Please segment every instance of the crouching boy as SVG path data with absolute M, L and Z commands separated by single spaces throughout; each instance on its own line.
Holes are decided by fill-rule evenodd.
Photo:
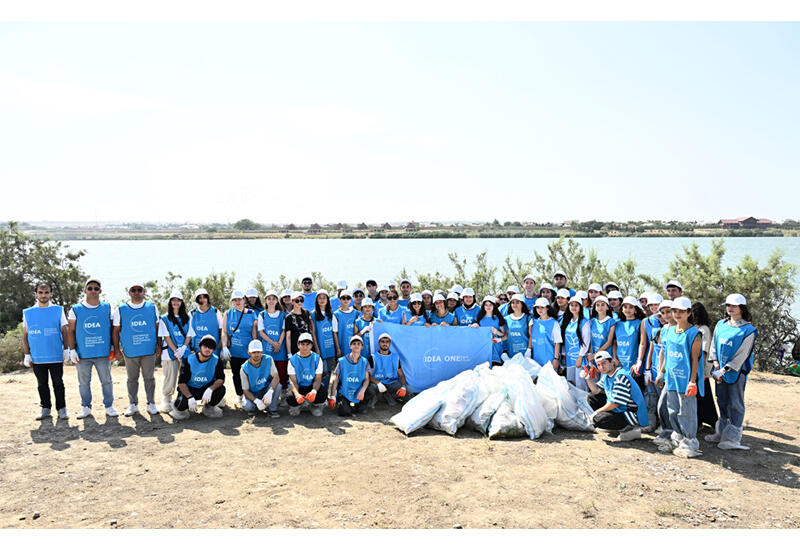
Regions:
M 177 420 L 188 418 L 189 411 L 198 412 L 198 405 L 203 405 L 203 414 L 209 417 L 217 418 L 222 416 L 222 410 L 217 406 L 225 395 L 224 378 L 224 364 L 214 352 L 217 347 L 216 337 L 205 334 L 198 344 L 198 352 L 183 359 L 178 380 L 178 396 L 174 404 L 174 408 L 169 414 Z
M 406 380 L 401 367 L 399 357 L 390 351 L 391 337 L 388 333 L 383 333 L 378 340 L 379 350 L 369 358 L 371 369 L 369 373 L 370 386 L 369 391 L 372 395 L 368 405 L 373 408 L 382 395 L 389 405 L 395 405 L 398 398 L 403 403 L 407 394 Z
M 258 411 L 267 412 L 267 407 L 272 418 L 276 418 L 280 416 L 277 411 L 281 390 L 277 368 L 272 357 L 263 355 L 263 346 L 260 340 L 252 340 L 248 346 L 249 359 L 242 365 L 242 369 L 239 373 L 244 396 L 243 409 L 252 415 Z
M 351 352 L 344 357 L 340 358 L 332 376 L 329 388 L 329 403 L 332 408 L 336 400 L 337 411 L 339 416 L 350 416 L 354 413 L 363 413 L 363 406 L 369 384 L 368 361 L 360 355 L 363 348 L 363 342 L 361 336 L 355 335 L 349 341 Z
M 641 429 L 649 425 L 647 408 L 640 388 L 625 370 L 612 364 L 612 357 L 607 351 L 599 351 L 594 357 L 597 368 L 601 374 L 600 382 L 603 386 L 602 390 L 592 377 L 587 377 L 587 383 L 591 392 L 589 403 L 595 411 L 592 417 L 593 424 L 597 429 L 618 432 L 620 441 L 628 441 L 641 438 Z

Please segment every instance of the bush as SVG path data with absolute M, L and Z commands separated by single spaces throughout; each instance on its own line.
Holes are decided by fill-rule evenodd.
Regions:
M 9 372 L 23 368 L 22 362 L 24 357 L 22 339 L 22 322 L 16 328 L 8 332 L 0 338 L 0 372 L 4 373 Z

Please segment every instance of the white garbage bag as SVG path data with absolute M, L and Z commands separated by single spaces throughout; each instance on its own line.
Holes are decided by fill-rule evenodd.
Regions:
M 551 408 L 555 407 L 555 423 L 566 429 L 580 431 L 595 431 L 590 418 L 592 413 L 584 394 L 583 401 L 589 409 L 589 414 L 579 405 L 570 389 L 571 385 L 565 378 L 558 375 L 549 363 L 540 370 L 536 385 L 536 391 L 545 403 L 549 416 Z
M 453 436 L 478 405 L 486 399 L 488 392 L 486 383 L 481 380 L 482 376 L 474 370 L 468 370 L 459 374 L 452 379 L 454 383 L 446 394 L 443 404 L 429 422 L 428 426 Z
M 526 357 L 521 353 L 516 353 L 514 357 L 505 362 L 504 365 L 517 364 L 524 368 L 533 379 L 537 377 L 542 366 L 532 359 Z
M 488 396 L 478 405 L 470 416 L 466 419 L 466 424 L 473 429 L 483 434 L 487 434 L 492 417 L 506 398 L 507 394 L 505 385 L 499 377 L 493 376 L 488 376 L 485 381 Z
M 489 439 L 502 438 L 523 437 L 527 435 L 526 428 L 514 411 L 508 399 L 504 399 L 492 417 L 488 431 Z
M 545 410 L 548 417 L 549 418 L 554 421 L 558 415 L 559 403 L 557 395 L 557 391 L 551 388 L 547 381 L 547 374 L 544 375 L 545 383 L 540 385 L 541 380 L 543 376 L 543 372 L 547 373 L 547 369 L 554 372 L 550 361 L 541 368 L 536 383 L 536 391 Z
M 539 438 L 546 432 L 551 432 L 553 427 L 553 421 L 547 414 L 538 396 L 533 382 L 527 371 L 520 364 L 513 364 L 494 368 L 495 373 L 505 380 L 509 400 L 515 413 L 521 420 L 529 437 L 533 439 Z
M 391 417 L 390 421 L 398 428 L 407 435 L 422 427 L 430 421 L 442 405 L 446 395 L 452 386 L 454 379 L 450 379 L 441 382 L 435 386 L 427 389 L 417 395 L 405 404 L 400 412 Z

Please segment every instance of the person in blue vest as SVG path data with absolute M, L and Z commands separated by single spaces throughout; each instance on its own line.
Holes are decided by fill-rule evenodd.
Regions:
M 352 293 L 353 295 L 353 301 L 352 306 L 357 312 L 361 313 L 362 306 L 365 295 L 364 290 L 360 288 L 355 288 Z
M 638 302 L 633 296 L 629 296 L 624 299 L 620 309 L 620 318 L 615 324 L 615 337 L 612 346 L 612 355 L 615 366 L 620 366 L 631 375 L 643 394 L 645 390 L 644 373 L 641 369 L 642 359 L 642 353 L 646 346 L 646 331 L 642 322 L 644 314 L 638 306 Z
M 399 304 L 399 296 L 397 292 L 393 290 L 389 290 L 386 296 L 388 303 L 386 306 L 378 309 L 377 317 L 379 322 L 383 322 L 399 324 L 405 324 L 408 318 L 408 310 Z M 349 344 L 343 347 L 343 349 L 349 348 Z
M 589 364 L 594 366 L 594 354 L 600 351 L 609 351 L 614 341 L 616 321 L 610 315 L 610 309 L 607 297 L 601 295 L 596 298 L 592 306 L 591 319 L 591 352 L 588 357 Z
M 508 356 L 513 358 L 516 354 L 521 353 L 526 357 L 532 357 L 530 332 L 531 328 L 530 323 L 532 318 L 524 301 L 524 295 L 517 293 L 512 296 L 508 313 L 505 317 L 507 327 L 508 335 L 506 344 Z
M 350 290 L 346 288 L 340 290 L 340 297 L 341 303 L 338 309 L 333 312 L 333 321 L 334 343 L 336 350 L 336 357 L 339 358 L 348 352 L 349 348 L 349 340 L 353 336 L 354 332 L 355 321 L 361 314 L 351 306 L 352 300 L 352 296 Z M 395 297 L 398 295 L 393 293 Z
M 113 314 L 113 344 L 115 349 L 121 349 L 126 367 L 129 405 L 124 414 L 130 417 L 138 412 L 138 393 L 140 372 L 144 383 L 147 403 L 146 410 L 150 415 L 158 415 L 159 411 L 155 404 L 155 362 L 160 350 L 158 346 L 158 334 L 159 314 L 154 303 L 144 299 L 144 284 L 133 282 L 128 289 L 130 300 L 117 308 Z
M 370 344 L 370 333 L 375 322 L 374 311 L 375 310 L 373 301 L 367 297 L 362 302 L 361 314 L 356 320 L 354 326 L 354 335 L 358 335 L 362 337 L 364 346 L 363 353 L 365 357 L 369 357 L 371 353 Z
M 191 343 L 190 330 L 190 317 L 186 310 L 185 303 L 181 295 L 173 291 L 167 302 L 168 312 L 161 316 L 158 335 L 162 340 L 161 362 L 163 375 L 162 390 L 162 401 L 159 407 L 160 412 L 167 413 L 171 411 L 177 384 L 178 375 L 183 357 L 187 354 Z
M 223 315 L 222 332 L 223 349 L 219 359 L 229 362 L 238 403 L 243 407 L 244 399 L 240 374 L 241 366 L 249 357 L 248 346 L 251 341 L 258 339 L 257 326 L 257 315 L 252 309 L 246 308 L 244 294 L 239 290 L 234 290 L 231 296 L 232 307 Z
M 258 411 L 269 412 L 272 418 L 279 418 L 278 408 L 281 392 L 277 368 L 272 357 L 263 353 L 263 343 L 259 340 L 252 340 L 248 346 L 249 359 L 243 365 L 240 373 L 241 385 L 245 399 L 243 403 L 243 409 L 250 414 L 254 414 Z
M 339 309 L 341 305 L 341 292 L 348 288 L 346 280 L 338 280 L 336 286 L 336 295 L 331 300 L 331 308 L 333 312 Z M 352 300 L 352 293 L 348 295 Z M 352 302 L 348 305 L 352 306 Z
M 245 291 L 246 305 L 247 308 L 252 309 L 258 316 L 264 309 L 264 307 L 259 296 L 258 290 L 254 288 L 250 288 Z
M 530 312 L 534 306 L 535 301 L 538 296 L 537 293 L 535 277 L 530 273 L 523 278 L 523 298 L 527 308 Z
M 571 289 L 566 286 L 567 282 L 567 277 L 565 272 L 561 270 L 557 270 L 553 275 L 553 280 L 556 292 L 562 289 L 566 289 L 569 293 L 569 298 L 575 295 L 576 290 Z
M 670 280 L 664 285 L 664 289 L 667 295 L 668 299 L 673 301 L 677 298 L 682 296 L 684 291 L 682 285 L 679 281 L 675 280 Z
M 623 298 L 623 296 L 621 292 L 617 290 L 611 290 L 607 296 L 611 312 L 610 314 L 615 321 L 619 321 L 621 317 L 620 310 Z
M 538 298 L 534 305 L 533 319 L 531 323 L 531 341 L 532 359 L 541 365 L 550 362 L 554 370 L 563 376 L 567 373 L 560 365 L 561 347 L 563 342 L 560 325 L 555 316 L 555 312 L 553 307 L 546 298 Z
M 406 278 L 402 278 L 400 282 L 399 288 L 400 292 L 400 296 L 398 299 L 398 304 L 402 307 L 407 308 L 409 303 L 412 292 L 412 284 L 410 280 Z
M 591 340 L 591 324 L 589 319 L 585 317 L 581 298 L 577 295 L 570 298 L 568 308 L 561 321 L 561 329 L 564 346 L 565 373 L 568 381 L 580 389 L 588 392 L 588 386 L 585 379 L 581 374 L 586 368 L 586 358 L 589 352 Z
M 595 356 L 595 362 L 600 375 L 601 389 L 592 377 L 588 377 L 587 381 L 591 394 L 588 400 L 590 405 L 595 412 L 592 416 L 592 423 L 596 429 L 614 432 L 619 432 L 618 437 L 619 441 L 629 441 L 641 438 L 642 428 L 648 426 L 649 422 L 646 405 L 639 386 L 632 380 L 629 373 L 623 368 L 614 365 L 611 355 L 606 351 L 600 351 Z
M 365 399 L 371 397 L 368 390 L 370 380 L 368 374 L 369 364 L 366 358 L 361 355 L 363 341 L 360 336 L 355 335 L 350 338 L 349 346 L 350 352 L 339 359 L 336 367 L 331 377 L 331 382 L 328 396 L 329 402 L 336 400 L 337 415 L 342 416 L 351 416 L 355 413 L 365 412 L 364 407 Z
M 757 330 L 751 323 L 751 317 L 745 296 L 739 294 L 731 294 L 726 297 L 725 318 L 717 322 L 712 340 L 713 343 L 708 358 L 713 365 L 711 375 L 715 381 L 717 401 L 719 407 L 720 415 L 715 427 L 715 434 L 705 436 L 706 441 L 718 443 L 718 448 L 725 450 L 749 450 L 741 442 L 745 410 L 744 393 L 748 375 L 753 366 L 755 341 L 758 334 Z
M 460 326 L 469 326 L 476 322 L 477 315 L 480 309 L 475 300 L 475 293 L 473 289 L 469 287 L 465 287 L 462 292 L 461 297 L 462 304 L 456 309 L 454 317 L 454 324 Z
M 503 344 L 507 338 L 507 327 L 505 319 L 497 309 L 496 298 L 491 295 L 487 295 L 483 300 L 475 323 L 470 326 L 477 327 L 487 327 L 491 328 L 492 336 L 492 366 L 502 365 L 501 355 L 503 348 Z
M 519 294 L 519 288 L 515 285 L 510 285 L 506 291 L 506 300 L 504 304 L 499 305 L 499 310 L 501 314 L 505 317 L 508 313 L 510 305 L 510 302 L 514 295 Z
M 313 280 L 311 276 L 306 276 L 302 279 L 301 284 L 303 288 L 302 293 L 304 300 L 303 304 L 303 308 L 310 312 L 314 310 L 315 305 L 316 301 L 316 292 L 312 290 Z
M 391 352 L 391 337 L 387 332 L 379 337 L 377 352 L 368 357 L 369 365 L 369 375 L 370 385 L 367 392 L 373 394 L 368 403 L 370 408 L 374 407 L 382 395 L 389 405 L 395 405 L 397 400 L 404 402 L 407 394 L 406 380 L 402 368 L 399 356 Z
M 336 362 L 336 351 L 333 321 L 334 317 L 330 305 L 328 293 L 325 289 L 319 289 L 316 294 L 316 303 L 312 312 L 312 318 L 315 329 L 313 333 L 315 340 L 314 350 L 319 354 L 323 361 L 323 372 L 322 387 L 327 388 L 329 377 L 335 366 Z
M 410 296 L 408 311 L 408 315 L 409 317 L 406 322 L 406 325 L 413 326 L 427 326 L 429 322 L 428 313 L 425 309 L 423 303 L 421 293 L 415 293 Z
M 568 289 L 561 288 L 556 292 L 555 311 L 555 317 L 560 324 L 566 311 L 567 311 L 569 300 L 571 296 Z
M 316 416 L 322 416 L 326 398 L 326 394 L 320 390 L 322 384 L 323 364 L 321 357 L 313 351 L 313 336 L 309 333 L 303 333 L 298 338 L 298 352 L 292 355 L 289 360 L 288 368 L 290 391 L 286 400 L 289 407 L 289 416 L 296 416 L 300 414 L 301 408 L 306 405 L 311 406 L 311 415 Z
M 111 325 L 112 321 L 112 309 L 109 303 L 100 301 L 101 284 L 98 278 L 90 278 L 84 285 L 85 299 L 72 307 L 68 315 L 70 351 L 70 359 L 76 364 L 81 402 L 81 410 L 77 415 L 78 420 L 92 415 L 92 399 L 91 386 L 92 368 L 96 369 L 101 386 L 106 416 L 115 417 L 119 414 L 113 406 L 113 384 L 109 357 L 112 351 Z
M 50 283 L 40 281 L 35 289 L 37 303 L 33 306 L 23 310 L 23 342 L 24 358 L 23 362 L 26 367 L 32 367 L 37 380 L 37 387 L 40 399 L 41 410 L 35 420 L 41 420 L 50 416 L 52 407 L 48 376 L 52 380 L 56 406 L 59 419 L 68 419 L 63 380 L 63 363 L 69 359 L 68 332 L 68 323 L 62 307 L 51 304 L 52 290 Z
M 433 310 L 429 312 L 428 317 L 429 322 L 427 326 L 452 326 L 455 322 L 455 317 L 453 313 L 449 311 L 446 305 L 446 297 L 442 294 L 436 293 L 433 298 Z
M 262 341 L 264 353 L 272 357 L 277 369 L 280 384 L 284 392 L 288 391 L 288 374 L 287 370 L 288 364 L 287 339 L 284 321 L 286 315 L 280 304 L 279 297 L 275 290 L 269 289 L 265 295 L 265 310 L 259 315 L 257 323 L 258 334 Z
M 656 383 L 663 388 L 658 410 L 666 409 L 667 414 L 660 417 L 662 429 L 657 438 L 653 440 L 660 450 L 670 452 L 684 458 L 692 458 L 701 455 L 697 438 L 697 394 L 704 391 L 704 369 L 702 349 L 702 337 L 698 329 L 690 324 L 689 317 L 691 302 L 687 297 L 680 297 L 672 302 L 672 315 L 676 324 L 661 330 L 662 346 L 659 372 Z
M 213 418 L 219 418 L 224 414 L 218 405 L 225 396 L 224 375 L 224 364 L 215 352 L 218 346 L 216 339 L 211 335 L 204 335 L 198 343 L 198 352 L 189 355 L 183 359 L 178 381 L 178 396 L 169 414 L 176 420 L 189 418 L 189 411 L 198 413 L 198 406 L 202 406 L 204 415 Z
M 456 310 L 460 305 L 460 296 L 454 292 L 450 291 L 447 296 L 446 303 L 446 307 L 449 312 L 454 314 Z
M 658 309 L 664 299 L 656 293 L 649 293 L 647 309 L 651 314 L 642 321 L 645 333 L 646 345 L 640 354 L 642 361 L 632 367 L 632 374 L 643 376 L 645 401 L 647 405 L 649 418 L 649 426 L 643 431 L 650 432 L 655 431 L 658 426 L 658 403 L 661 390 L 655 383 L 657 377 L 660 352 L 660 342 L 658 335 L 663 325 L 662 316 Z M 667 302 L 663 311 L 665 315 L 671 318 L 671 302 Z
M 191 316 L 190 328 L 191 346 L 193 351 L 197 351 L 200 339 L 206 335 L 213 335 L 216 342 L 221 342 L 221 332 L 223 321 L 221 313 L 211 304 L 209 294 L 207 290 L 203 288 L 198 288 L 194 294 L 194 299 L 196 306 Z

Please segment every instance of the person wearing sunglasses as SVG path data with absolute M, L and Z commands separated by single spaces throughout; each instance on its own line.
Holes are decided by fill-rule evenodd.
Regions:
M 240 375 L 241 367 L 249 357 L 248 347 L 250 342 L 258 338 L 257 329 L 257 315 L 254 310 L 245 307 L 245 299 L 243 291 L 235 290 L 232 295 L 230 300 L 233 306 L 223 315 L 222 332 L 223 349 L 220 359 L 228 361 L 231 369 L 237 401 L 244 407 L 245 401 Z
M 198 350 L 199 343 L 203 336 L 208 335 L 214 336 L 215 342 L 221 342 L 221 328 L 223 325 L 223 319 L 221 314 L 215 307 L 211 305 L 210 296 L 207 290 L 203 288 L 198 288 L 194 294 L 194 298 L 196 306 L 191 316 L 189 335 L 191 338 L 192 348 L 193 352 Z
M 312 290 L 313 280 L 311 276 L 306 276 L 302 279 L 301 284 L 303 289 L 302 293 L 304 300 L 303 304 L 303 308 L 310 312 L 314 311 L 316 300 L 316 292 Z
M 146 411 L 152 415 L 158 415 L 159 411 L 155 404 L 155 362 L 159 350 L 157 345 L 159 317 L 157 309 L 153 302 L 144 300 L 144 285 L 135 281 L 128 289 L 130 300 L 117 308 L 113 314 L 113 344 L 115 349 L 121 349 L 126 367 L 128 396 L 130 405 L 124 414 L 131 417 L 138 412 L 138 393 L 140 372 L 144 383 L 147 402 Z
M 333 313 L 333 322 L 334 343 L 336 347 L 336 358 L 342 357 L 344 353 L 350 349 L 349 342 L 354 333 L 355 320 L 361 315 L 351 306 L 352 302 L 352 293 L 346 288 L 340 290 L 339 298 L 340 302 L 339 306 Z
M 162 386 L 162 399 L 159 409 L 162 413 L 168 413 L 172 410 L 179 372 L 182 360 L 186 354 L 191 342 L 189 334 L 190 326 L 190 318 L 181 294 L 173 290 L 167 302 L 168 312 L 161 316 L 158 335 L 162 340 L 161 364 L 163 377 Z
M 292 308 L 286 315 L 284 321 L 284 329 L 286 333 L 286 339 L 289 345 L 288 351 L 290 357 L 300 351 L 298 344 L 298 338 L 303 334 L 307 333 L 313 335 L 315 334 L 314 325 L 309 311 L 304 308 L 304 298 L 301 292 L 294 291 L 291 295 L 291 302 Z
M 379 309 L 378 314 L 378 320 L 381 322 L 385 322 L 399 324 L 405 324 L 407 320 L 410 316 L 407 309 L 399 304 L 399 296 L 396 291 L 390 290 L 387 294 L 387 298 L 388 304 L 384 307 Z
M 353 291 L 353 301 L 352 306 L 356 311 L 361 312 L 362 304 L 365 297 L 365 294 L 362 288 L 355 288 Z
M 70 358 L 76 364 L 81 402 L 81 410 L 77 415 L 78 420 L 92 415 L 91 375 L 94 366 L 100 380 L 106 416 L 115 417 L 119 414 L 113 407 L 113 384 L 109 358 L 114 356 L 111 344 L 112 309 L 109 303 L 100 301 L 101 285 L 99 279 L 92 278 L 87 281 L 84 287 L 85 299 L 72 307 L 68 315 L 70 351 Z

